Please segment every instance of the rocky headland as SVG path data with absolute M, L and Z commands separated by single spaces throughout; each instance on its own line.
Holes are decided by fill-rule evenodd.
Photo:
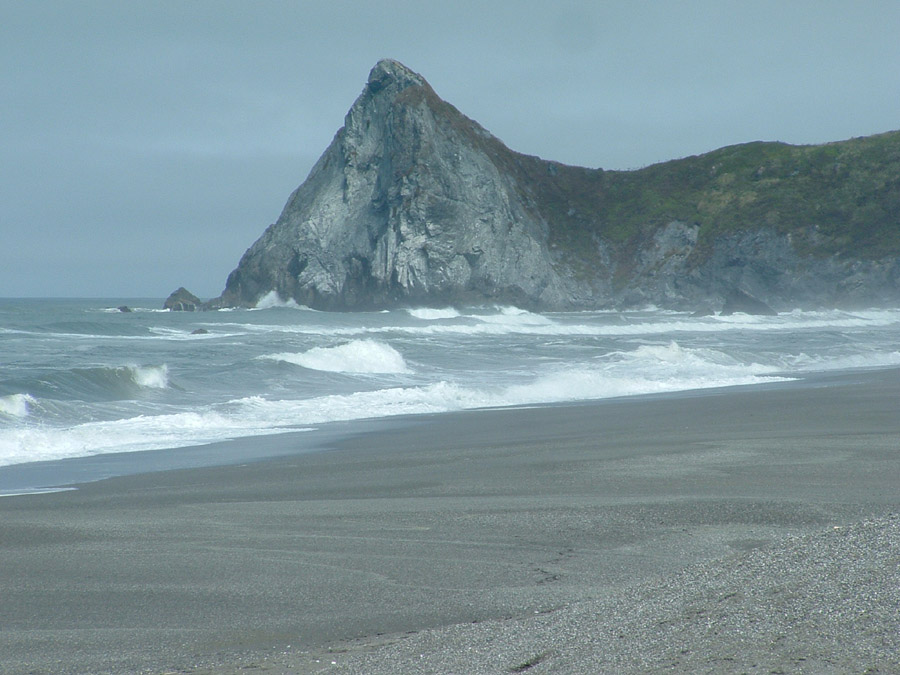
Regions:
M 269 292 L 319 310 L 357 310 L 414 305 L 509 303 L 533 309 L 622 308 L 651 304 L 682 310 L 767 312 L 794 308 L 895 305 L 900 297 L 900 131 L 811 147 L 772 142 L 749 143 L 631 171 L 610 171 L 569 166 L 516 152 L 439 97 L 422 77 L 392 59 L 377 63 L 329 147 L 289 199 L 280 216 L 244 254 L 219 297 L 204 303 L 191 296 L 171 303 L 172 310 L 253 306 Z

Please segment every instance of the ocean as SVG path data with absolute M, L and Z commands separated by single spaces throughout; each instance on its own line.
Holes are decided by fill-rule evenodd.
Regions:
M 160 299 L 30 299 L 0 300 L 0 467 L 88 456 L 201 446 L 223 440 L 322 428 L 333 422 L 503 406 L 525 406 L 778 382 L 822 371 L 900 367 L 900 309 L 870 309 L 862 311 L 795 311 L 774 316 L 702 316 L 660 310 L 547 313 L 539 314 L 508 306 L 420 308 L 364 313 L 329 313 L 310 310 L 269 296 L 257 308 L 191 313 L 162 311 Z

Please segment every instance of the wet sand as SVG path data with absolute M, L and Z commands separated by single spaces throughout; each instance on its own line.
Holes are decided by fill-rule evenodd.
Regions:
M 897 515 L 900 505 L 900 371 L 880 371 L 829 376 L 798 383 L 540 408 L 477 411 L 371 424 L 322 452 L 308 453 L 308 436 L 296 435 L 298 454 L 235 465 L 139 474 L 85 484 L 76 491 L 0 498 L 0 669 L 4 672 L 245 672 L 247 668 L 275 672 L 717 672 L 799 672 L 900 672 L 900 564 Z M 228 452 L 270 443 L 291 443 L 290 436 L 237 440 Z

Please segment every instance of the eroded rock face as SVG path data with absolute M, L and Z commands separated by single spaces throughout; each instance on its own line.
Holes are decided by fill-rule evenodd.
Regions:
M 188 291 L 184 287 L 180 287 L 169 296 L 164 303 L 163 309 L 168 309 L 174 311 L 194 311 L 201 310 L 206 308 L 205 304 L 199 298 Z
M 834 252 L 813 224 L 798 236 L 807 244 L 802 255 L 789 232 L 763 223 L 728 228 L 703 242 L 702 211 L 740 201 L 759 202 L 757 191 L 728 196 L 718 160 L 707 170 L 705 156 L 683 160 L 692 163 L 687 187 L 705 192 L 695 210 L 696 220 L 660 220 L 659 205 L 679 200 L 679 183 L 689 170 L 675 162 L 639 172 L 609 172 L 567 166 L 515 153 L 476 123 L 439 98 L 423 78 L 394 60 L 378 62 L 341 128 L 304 183 L 290 197 L 278 220 L 251 246 L 228 278 L 223 294 L 205 305 L 193 296 L 166 301 L 181 309 L 251 306 L 273 291 L 284 300 L 326 310 L 367 309 L 406 305 L 507 303 L 543 310 L 654 305 L 678 309 L 719 308 L 738 292 L 776 309 L 840 304 L 895 303 L 900 300 L 900 257 L 864 260 Z M 808 179 L 788 172 L 784 181 Z M 633 217 L 647 211 L 647 223 Z M 769 184 L 753 183 L 754 190 L 764 189 Z M 750 143 L 744 153 L 758 152 Z
M 302 186 L 291 196 L 280 217 L 247 252 L 229 279 L 221 301 L 232 304 L 252 304 L 270 290 L 307 306 L 330 309 L 366 308 L 408 303 L 505 302 L 556 307 L 568 304 L 566 284 L 552 265 L 546 243 L 547 225 L 529 211 L 520 187 L 494 163 L 484 146 L 503 146 L 486 131 L 439 99 L 422 78 L 395 61 L 385 60 L 372 69 L 366 88 L 348 113 L 345 124 Z

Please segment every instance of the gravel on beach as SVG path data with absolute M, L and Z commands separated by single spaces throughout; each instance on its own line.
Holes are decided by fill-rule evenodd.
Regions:
M 667 672 L 704 673 L 900 673 L 900 517 L 893 515 L 808 535 L 788 537 L 769 547 L 740 555 L 693 565 L 672 577 L 639 584 L 604 599 L 581 602 L 530 617 L 457 625 L 381 640 L 379 645 L 364 641 L 333 646 L 332 651 L 293 656 L 270 666 L 296 672 L 364 673 L 644 673 Z

